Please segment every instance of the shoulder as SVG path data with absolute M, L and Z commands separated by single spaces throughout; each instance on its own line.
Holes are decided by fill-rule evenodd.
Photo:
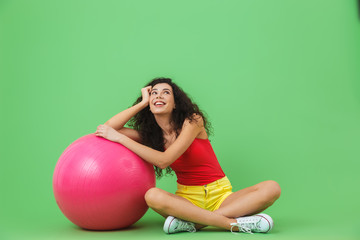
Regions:
M 204 121 L 201 115 L 195 113 L 190 117 L 189 117 L 184 120 L 183 127 L 191 126 L 194 127 L 200 128 L 204 127 Z

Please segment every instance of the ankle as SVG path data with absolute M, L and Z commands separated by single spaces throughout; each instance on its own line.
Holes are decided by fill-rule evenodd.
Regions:
M 203 228 L 207 226 L 205 225 L 199 224 L 195 224 L 195 229 L 198 230 Z

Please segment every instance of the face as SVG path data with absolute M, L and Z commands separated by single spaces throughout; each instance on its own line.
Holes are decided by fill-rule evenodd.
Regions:
M 172 112 L 175 107 L 175 102 L 172 88 L 169 84 L 165 83 L 161 83 L 154 85 L 150 93 L 150 98 L 149 103 L 150 109 L 153 114 L 168 114 Z

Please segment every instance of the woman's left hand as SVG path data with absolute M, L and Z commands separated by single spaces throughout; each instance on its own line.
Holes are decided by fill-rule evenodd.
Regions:
M 122 134 L 116 131 L 116 130 L 109 126 L 105 125 L 99 125 L 95 133 L 96 136 L 99 136 L 114 142 L 119 142 L 119 141 L 122 136 Z

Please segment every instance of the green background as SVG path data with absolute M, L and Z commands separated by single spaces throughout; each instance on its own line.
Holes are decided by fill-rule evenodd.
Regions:
M 359 239 L 359 199 L 360 193 L 358 172 L 360 148 L 360 22 L 357 0 L 222 0 L 187 0 L 105 1 L 75 0 L 51 1 L 39 0 L 25 1 L 0 0 L 0 98 L 1 102 L 0 239 L 151 239 L 220 239 Z M 208 115 L 214 129 L 212 143 L 221 164 L 236 190 L 270 179 L 277 181 L 282 186 L 282 197 L 266 212 L 273 217 L 276 226 L 270 234 L 236 235 L 211 228 L 194 234 L 182 233 L 169 236 L 162 232 L 163 219 L 151 210 L 132 228 L 123 231 L 101 232 L 84 231 L 76 227 L 63 216 L 55 202 L 52 190 L 52 175 L 58 158 L 68 145 L 81 136 L 94 132 L 97 126 L 131 105 L 140 94 L 140 90 L 150 79 L 161 76 L 173 78 Z M 157 186 L 172 192 L 176 186 L 176 177 L 167 177 L 157 182 Z

